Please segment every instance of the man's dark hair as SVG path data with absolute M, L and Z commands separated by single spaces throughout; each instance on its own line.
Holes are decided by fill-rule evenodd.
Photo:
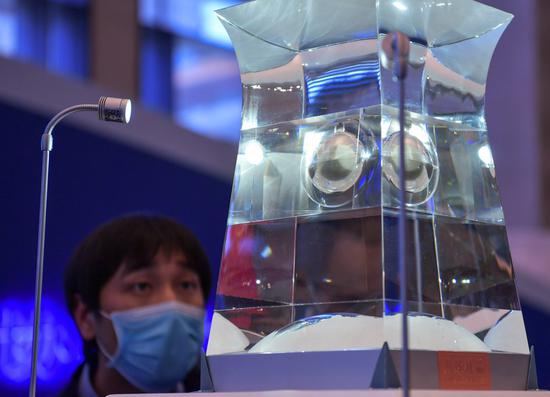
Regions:
M 90 234 L 80 245 L 76 250 L 65 271 L 64 285 L 66 302 L 72 316 L 76 305 L 78 296 L 91 312 L 100 310 L 100 304 L 99 299 L 101 290 L 123 264 L 131 271 L 149 267 L 153 265 L 153 258 L 162 249 L 168 256 L 173 252 L 181 251 L 186 257 L 186 267 L 196 272 L 199 277 L 205 302 L 209 294 L 211 278 L 208 260 L 197 238 L 187 229 L 173 220 L 161 216 L 141 215 L 133 215 L 116 219 L 101 226 Z M 91 344 L 85 342 L 85 352 L 87 360 L 92 359 L 89 355 L 95 346 L 95 342 Z

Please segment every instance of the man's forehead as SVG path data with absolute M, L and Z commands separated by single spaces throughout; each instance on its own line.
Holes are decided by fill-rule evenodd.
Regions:
M 188 265 L 188 258 L 182 250 L 172 250 L 160 249 L 152 259 L 139 263 L 132 264 L 127 261 L 123 262 L 117 273 L 124 275 L 131 273 L 142 272 L 151 272 L 163 267 L 176 265 L 183 270 L 192 270 Z
M 170 262 L 187 262 L 187 256 L 182 249 L 176 249 L 160 248 L 153 258 L 153 264 L 163 263 Z

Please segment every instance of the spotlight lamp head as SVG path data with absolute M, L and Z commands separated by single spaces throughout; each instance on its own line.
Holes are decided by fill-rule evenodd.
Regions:
M 99 119 L 109 121 L 124 123 L 129 123 L 131 116 L 131 100 L 111 97 L 100 97 L 98 105 L 98 109 Z

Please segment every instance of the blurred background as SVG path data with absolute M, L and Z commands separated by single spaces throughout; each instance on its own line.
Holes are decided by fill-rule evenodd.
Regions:
M 54 396 L 81 360 L 79 336 L 64 306 L 62 281 L 63 269 L 78 242 L 99 224 L 114 217 L 133 212 L 159 213 L 175 218 L 195 231 L 207 250 L 215 276 L 220 261 L 240 126 L 241 94 L 239 72 L 230 42 L 213 11 L 240 2 L 233 0 L 0 0 L 0 130 L 3 147 L 0 156 L 1 259 L 0 270 L 0 395 L 26 396 L 29 376 L 41 154 L 39 148 L 40 135 L 48 120 L 59 110 L 78 103 L 96 103 L 100 95 L 131 97 L 135 104 L 133 121 L 127 126 L 100 123 L 91 113 L 72 116 L 57 127 L 51 161 L 41 345 L 38 370 L 39 392 L 44 396 Z M 544 163 L 550 142 L 544 108 L 550 101 L 550 78 L 545 74 L 550 61 L 546 38 L 550 32 L 543 22 L 550 13 L 550 2 L 543 0 L 483 0 L 516 16 L 503 36 L 492 61 L 487 92 L 487 118 L 529 340 L 536 348 L 540 385 L 550 389 L 550 197 L 550 163 Z

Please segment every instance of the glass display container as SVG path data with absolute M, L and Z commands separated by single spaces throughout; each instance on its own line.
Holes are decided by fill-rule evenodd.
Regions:
M 407 251 L 410 338 L 412 350 L 499 351 L 529 354 L 514 278 L 514 274 L 484 114 L 484 102 L 488 68 L 493 51 L 513 15 L 472 0 L 257 0 L 217 11 L 235 47 L 241 74 L 243 102 L 242 125 L 208 356 L 240 352 L 290 352 L 314 350 L 378 349 L 386 340 L 394 350 L 400 347 L 398 252 L 399 164 L 398 84 L 380 64 L 380 43 L 388 32 L 401 31 L 411 38 L 405 101 Z

